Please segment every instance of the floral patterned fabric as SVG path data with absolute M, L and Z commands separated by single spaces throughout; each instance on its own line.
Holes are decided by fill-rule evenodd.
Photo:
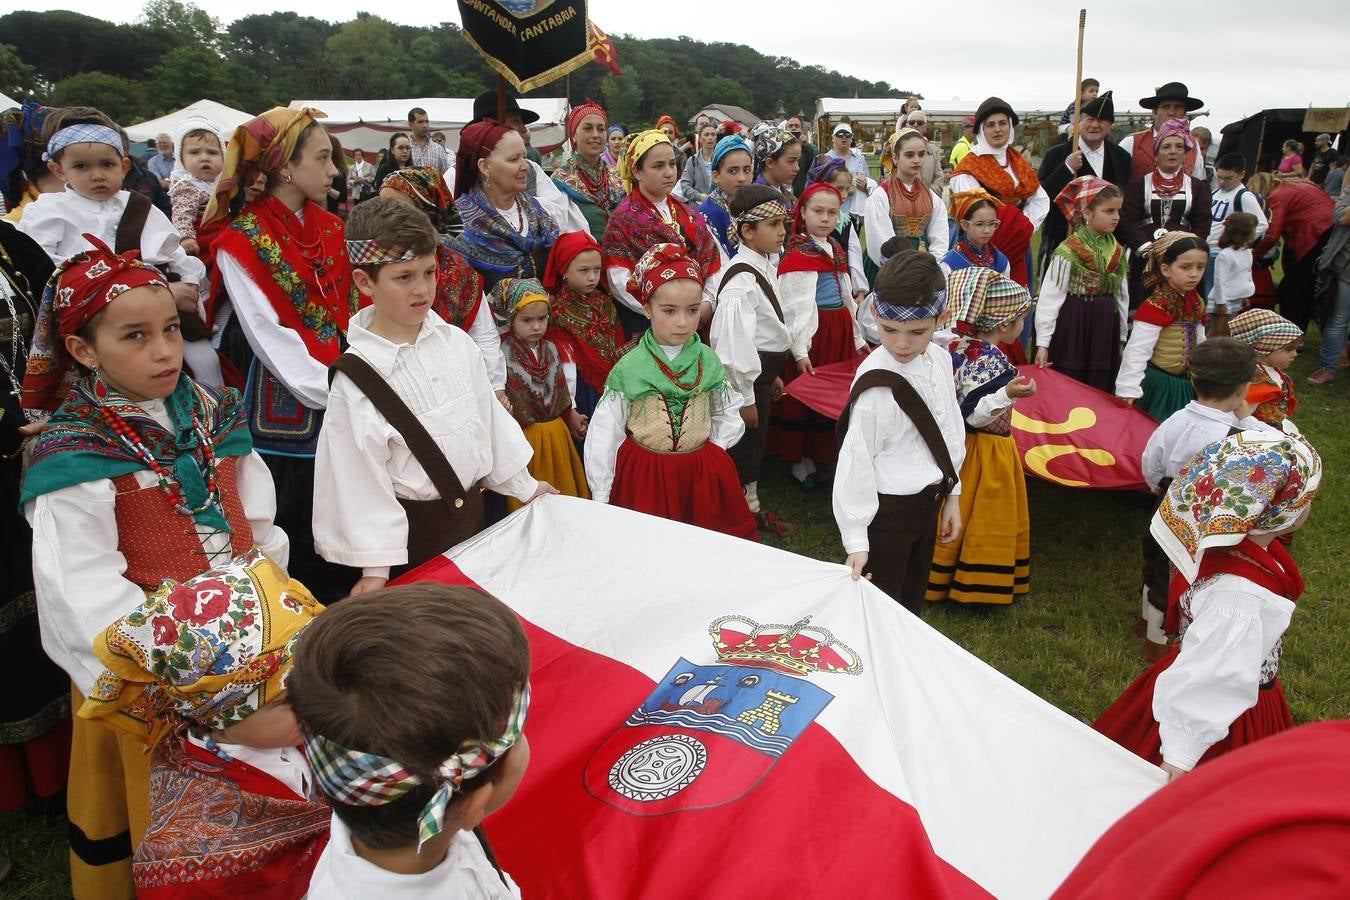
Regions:
M 296 638 L 322 608 L 303 585 L 291 579 L 256 547 L 225 565 L 179 583 L 168 579 L 139 606 L 109 626 L 95 643 L 95 652 L 107 669 L 97 680 L 79 714 L 154 742 L 181 717 L 209 729 L 245 719 L 283 692 Z
M 1207 549 L 1238 546 L 1246 536 L 1275 533 L 1293 526 L 1313 501 L 1321 480 L 1322 464 L 1318 453 L 1300 434 L 1275 431 L 1244 431 L 1208 446 L 1179 471 L 1152 522 L 1151 533 L 1184 578 L 1193 583 Z
M 1017 369 L 1003 352 L 995 345 L 971 336 L 961 336 L 947 345 L 951 354 L 957 395 L 963 419 L 970 417 L 982 399 L 1004 388 L 1017 377 Z M 969 429 L 1000 435 L 1011 434 L 1011 406 L 1007 411 L 992 422 L 977 429 Z
M 550 340 L 541 340 L 533 350 L 512 333 L 501 340 L 507 371 L 506 390 L 515 418 L 523 425 L 552 421 L 562 415 L 572 404 L 558 349 Z

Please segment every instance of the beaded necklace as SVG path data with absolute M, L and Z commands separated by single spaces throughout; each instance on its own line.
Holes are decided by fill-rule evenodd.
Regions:
M 675 385 L 685 391 L 695 391 L 701 383 L 704 375 L 704 366 L 702 356 L 698 358 L 695 378 L 692 384 L 687 384 L 679 380 L 679 375 L 667 363 L 661 354 L 649 348 L 649 352 L 663 374 Z
M 983 249 L 977 249 L 964 240 L 958 243 L 958 252 L 974 266 L 980 267 L 995 268 L 995 256 L 992 247 L 987 244 Z
M 208 497 L 200 507 L 194 508 L 187 505 L 179 485 L 173 477 L 154 456 L 124 419 L 106 406 L 100 403 L 97 408 L 101 417 L 125 447 L 129 450 L 157 476 L 159 488 L 164 491 L 176 511 L 191 518 L 197 514 L 219 506 L 219 491 L 216 479 L 217 459 L 213 450 L 211 439 L 196 411 L 192 412 L 192 426 L 200 444 Z

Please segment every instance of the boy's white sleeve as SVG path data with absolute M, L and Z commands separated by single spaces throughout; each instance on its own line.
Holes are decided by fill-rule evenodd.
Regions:
M 710 441 L 726 450 L 736 445 L 745 434 L 746 429 L 744 420 L 740 414 L 741 407 L 754 404 L 753 393 L 745 396 L 738 396 L 734 391 L 714 392 L 711 398 L 711 432 Z
M 1153 432 L 1147 442 L 1141 457 L 1141 468 L 1147 486 L 1154 495 L 1160 493 L 1160 483 L 1166 476 L 1166 464 L 1171 444 L 1171 430 L 1167 424 L 1172 421 L 1170 417 Z
M 236 483 L 239 497 L 252 531 L 254 542 L 270 559 L 283 569 L 287 568 L 289 560 L 289 539 L 285 532 L 275 524 L 276 504 L 275 484 L 270 471 L 261 457 L 254 451 L 238 459 L 236 470 Z
M 1057 326 L 1057 318 L 1066 299 L 1070 265 L 1068 261 L 1057 255 L 1052 255 L 1041 284 L 1035 316 L 1036 347 L 1041 348 L 1048 348 Z
M 1192 594 L 1191 604 L 1193 619 L 1183 638 L 1177 658 L 1155 681 L 1152 703 L 1153 716 L 1158 723 L 1163 761 L 1185 770 L 1191 770 L 1210 747 L 1224 738 L 1239 716 L 1256 705 L 1267 646 L 1272 646 L 1288 625 L 1294 605 L 1281 597 L 1282 607 L 1254 594 L 1215 584 Z
M 312 357 L 300 336 L 292 329 L 282 326 L 270 302 L 240 265 L 228 251 L 220 250 L 216 255 L 215 262 L 235 313 L 251 347 L 261 362 L 309 409 L 323 410 L 328 402 L 328 368 Z
M 24 206 L 16 227 L 40 246 L 58 266 L 67 256 L 60 251 L 66 227 L 65 218 L 58 213 L 53 204 L 43 204 L 40 197 Z
M 791 353 L 794 359 L 799 361 L 808 357 L 811 344 L 819 325 L 819 316 L 815 300 L 817 281 L 818 277 L 834 277 L 824 273 L 809 271 L 794 271 L 778 276 L 777 293 L 789 331 Z
M 157 265 L 162 265 L 178 276 L 183 283 L 197 285 L 200 294 L 208 290 L 205 266 L 200 259 L 188 255 L 181 246 L 182 238 L 168 217 L 157 208 L 151 205 L 141 235 L 142 258 L 147 262 Z
M 605 268 L 611 295 L 630 309 L 643 315 L 643 305 L 628 291 L 627 283 L 634 270 L 627 266 L 612 265 Z
M 755 342 L 757 320 L 750 289 L 732 287 L 721 292 L 721 299 L 709 325 L 709 345 L 724 365 L 732 388 L 749 406 L 754 404 L 753 383 L 762 370 L 759 355 Z
M 592 414 L 584 442 L 584 466 L 592 499 L 608 504 L 612 487 L 619 447 L 625 439 L 629 403 L 626 397 L 614 391 L 605 391 Z
M 1136 320 L 1133 324 L 1123 355 L 1116 383 L 1116 395 L 1123 398 L 1136 399 L 1142 396 L 1142 382 L 1146 366 L 1152 354 L 1162 329 L 1161 326 Z
M 146 595 L 140 587 L 124 577 L 128 564 L 119 549 L 119 533 L 116 515 L 116 491 L 111 480 L 101 479 L 68 487 L 40 496 L 26 505 L 25 513 L 33 531 L 32 558 L 36 602 L 43 649 L 70 677 L 81 694 L 87 695 L 105 668 L 92 650 L 96 639 L 110 624 L 142 603 Z
M 869 551 L 868 529 L 877 512 L 879 505 L 874 459 L 880 451 L 883 436 L 877 405 L 882 402 L 893 402 L 890 390 L 885 388 L 872 388 L 860 394 L 850 414 L 848 428 L 840 447 L 832 491 L 832 507 L 846 554 Z
M 481 352 L 491 385 L 494 391 L 503 390 L 506 384 L 506 366 L 499 333 L 488 301 L 485 296 L 478 306 L 472 321 L 468 323 L 467 332 Z
M 332 393 L 318 439 L 315 462 L 312 526 L 316 553 L 329 562 L 363 568 L 363 575 L 387 577 L 389 567 L 407 563 L 409 529 L 406 514 L 398 501 L 389 469 L 391 428 L 344 374 L 335 375 Z

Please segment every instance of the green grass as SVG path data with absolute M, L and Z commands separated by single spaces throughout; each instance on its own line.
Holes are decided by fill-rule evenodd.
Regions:
M 1139 611 L 1140 539 L 1151 511 L 1150 499 L 1141 494 L 1077 490 L 1028 479 L 1032 527 L 1032 594 L 1009 607 L 965 607 L 952 603 L 930 605 L 924 620 L 957 643 L 1056 706 L 1085 721 L 1092 721 L 1144 668 L 1136 640 L 1128 633 Z M 1292 548 L 1308 583 L 1285 641 L 1282 677 L 1297 722 L 1350 717 L 1350 605 L 1340 601 L 1350 595 L 1350 576 L 1344 563 L 1350 526 L 1350 430 L 1344 426 L 1350 411 L 1350 370 L 1335 384 L 1318 389 L 1302 383 L 1315 366 L 1315 351 L 1304 353 L 1293 369 L 1300 402 L 1295 419 L 1323 456 L 1326 471 L 1309 526 L 1299 533 Z M 4 898 L 55 898 L 69 895 L 64 823 L 30 819 L 22 813 L 0 814 L 0 851 L 15 861 L 16 871 L 0 888 Z M 794 533 L 775 542 L 790 550 L 823 560 L 842 561 L 843 555 L 831 511 L 828 487 L 803 491 L 792 482 L 785 466 L 771 460 L 760 488 L 764 506 L 798 527 Z

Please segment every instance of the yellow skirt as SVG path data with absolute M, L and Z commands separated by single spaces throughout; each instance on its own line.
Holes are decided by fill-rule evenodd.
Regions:
M 71 845 L 70 856 L 72 893 L 76 900 L 132 900 L 135 896 L 131 865 L 132 852 L 145 836 L 149 822 L 151 757 L 144 742 L 103 724 L 76 716 L 73 720 L 71 762 L 67 800 Z M 73 708 L 77 710 L 86 698 L 72 687 Z
M 1014 438 L 980 432 L 966 435 L 966 457 L 960 475 L 962 490 L 959 503 L 964 530 L 958 540 L 948 544 L 937 543 L 926 596 L 929 601 L 949 599 L 962 603 L 1011 604 L 1015 597 L 1029 593 L 1030 527 L 1025 479 Z
M 563 419 L 559 417 L 550 421 L 523 426 L 523 433 L 535 453 L 528 467 L 532 476 L 553 486 L 562 494 L 590 500 L 590 495 L 583 464 L 569 429 Z M 514 511 L 524 504 L 508 496 L 506 503 L 508 511 Z

